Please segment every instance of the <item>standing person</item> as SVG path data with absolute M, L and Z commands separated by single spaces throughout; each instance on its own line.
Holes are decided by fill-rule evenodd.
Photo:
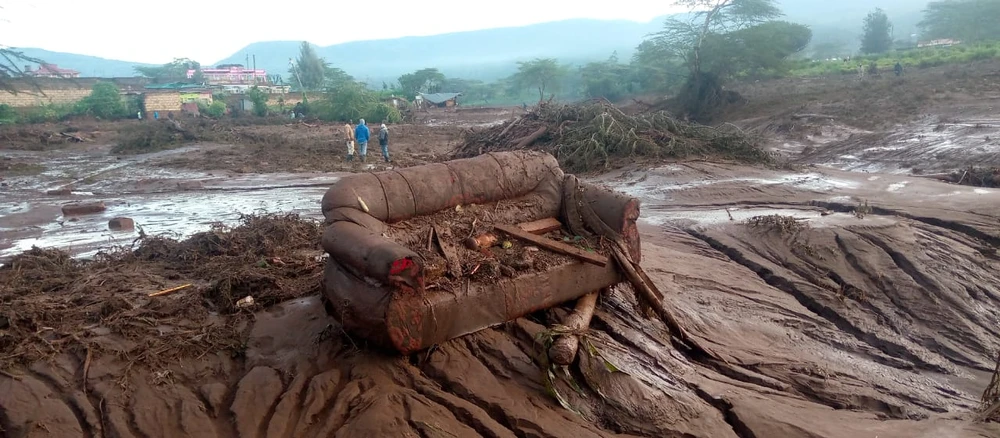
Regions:
M 895 74 L 897 77 L 901 76 L 903 72 L 903 68 L 900 62 L 897 62 L 894 67 Z
M 379 144 L 380 144 L 383 156 L 386 163 L 391 163 L 390 157 L 388 152 L 389 136 L 389 132 L 385 124 L 383 123 L 380 128 L 378 136 Z
M 358 144 L 358 151 L 362 162 L 366 162 L 367 146 L 370 136 L 370 132 L 364 119 L 360 119 L 354 134 L 356 140 Z
M 354 140 L 355 142 L 355 134 L 354 129 L 352 126 L 353 121 L 349 120 L 342 128 L 344 133 L 346 137 L 347 153 L 347 161 L 353 161 L 354 157 L 355 147 Z

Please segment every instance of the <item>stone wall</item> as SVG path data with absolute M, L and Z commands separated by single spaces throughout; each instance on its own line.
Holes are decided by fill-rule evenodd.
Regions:
M 4 104 L 19 108 L 35 107 L 50 104 L 72 104 L 81 100 L 89 95 L 93 86 L 99 82 L 106 81 L 115 83 L 122 92 L 131 92 L 142 91 L 148 80 L 141 78 L 115 78 L 111 79 L 97 78 L 77 78 L 71 79 L 53 78 L 21 79 L 9 79 L 9 83 L 17 92 L 0 91 L 0 104 Z

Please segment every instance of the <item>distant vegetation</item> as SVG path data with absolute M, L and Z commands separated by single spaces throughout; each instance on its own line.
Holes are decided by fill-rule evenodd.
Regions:
M 246 97 L 253 102 L 256 116 L 294 113 L 334 121 L 365 119 L 374 122 L 402 120 L 404 114 L 388 98 L 399 97 L 412 101 L 418 93 L 461 92 L 460 105 L 525 105 L 551 99 L 566 101 L 603 98 L 613 102 L 641 95 L 675 95 L 671 109 L 696 120 L 708 120 L 718 107 L 741 98 L 723 88 L 730 82 L 796 76 L 856 74 L 858 63 L 873 64 L 888 74 L 897 62 L 909 69 L 1000 58 L 1000 0 L 943 0 L 929 2 L 919 24 L 921 39 L 954 39 L 962 42 L 952 47 L 916 48 L 916 40 L 908 36 L 895 40 L 893 9 L 900 2 L 890 3 L 890 9 L 873 8 L 866 17 L 858 16 L 855 32 L 842 35 L 825 34 L 819 41 L 810 27 L 786 20 L 776 0 L 681 0 L 677 3 L 690 7 L 689 13 L 665 20 L 660 31 L 650 34 L 623 59 L 615 51 L 603 60 L 583 63 L 543 56 L 509 65 L 508 75 L 490 82 L 449 76 L 433 64 L 376 84 L 351 76 L 319 55 L 315 47 L 303 41 L 284 78 L 272 75 L 272 81 L 283 83 L 304 94 L 304 102 L 292 107 L 279 100 L 276 106 L 261 90 L 251 90 Z M 21 112 L 0 105 L 0 123 L 50 121 L 80 114 L 106 119 L 130 117 L 138 111 L 137 102 L 112 98 L 112 84 L 96 85 L 90 97 L 76 105 L 49 105 Z M 136 72 L 159 83 L 201 81 L 201 65 L 185 57 L 160 66 L 136 66 Z M 2 48 L 10 61 L 0 61 L 0 88 L 5 87 L 5 79 L 22 74 L 16 65 L 31 58 Z M 200 104 L 200 113 L 215 119 L 234 111 L 220 102 L 226 96 L 218 96 L 213 104 Z M 859 46 L 862 54 L 845 61 Z M 916 20 L 908 15 L 904 21 L 911 27 Z M 196 70 L 193 78 L 187 78 L 187 70 Z

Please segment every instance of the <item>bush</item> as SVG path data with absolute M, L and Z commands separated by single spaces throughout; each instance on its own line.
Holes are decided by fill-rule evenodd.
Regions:
M 128 110 L 120 94 L 118 87 L 112 83 L 105 82 L 101 82 L 93 86 L 91 94 L 76 104 L 76 113 L 90 115 L 102 119 L 111 120 L 124 118 L 129 116 Z
M 267 104 L 269 95 L 254 85 L 247 93 L 247 97 L 253 104 L 253 111 L 255 115 L 262 117 L 267 116 L 268 112 L 268 108 Z
M 20 122 L 32 124 L 37 123 L 55 122 L 62 120 L 76 112 L 72 105 L 66 105 L 46 104 L 41 106 L 32 108 L 25 112 L 20 119 Z
M 220 100 L 216 100 L 211 104 L 207 104 L 203 102 L 199 101 L 198 105 L 200 113 L 212 118 L 218 119 L 224 116 L 227 108 L 226 103 Z
M 161 119 L 153 122 L 136 124 L 125 127 L 120 131 L 117 144 L 110 149 L 113 154 L 139 154 L 153 152 L 166 149 L 186 143 L 199 140 L 199 136 L 189 131 L 181 129 L 171 121 Z
M 0 124 L 13 124 L 17 123 L 19 118 L 18 114 L 14 108 L 9 105 L 5 104 L 0 104 Z
M 309 104 L 309 111 L 323 120 L 330 121 L 357 120 L 361 118 L 374 122 L 383 122 L 396 123 L 402 120 L 402 116 L 398 109 L 390 105 L 380 102 L 378 94 L 359 84 L 348 83 L 331 90 L 327 94 L 324 100 Z

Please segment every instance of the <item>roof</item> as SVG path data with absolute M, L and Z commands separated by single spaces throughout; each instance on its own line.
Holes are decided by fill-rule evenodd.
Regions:
M 173 82 L 175 83 L 153 84 L 149 84 L 145 86 L 145 89 L 154 90 L 170 90 L 193 89 L 202 89 L 207 88 L 201 84 L 194 84 L 182 82 Z
M 29 74 L 36 75 L 53 75 L 70 76 L 79 74 L 77 70 L 59 68 L 56 64 L 41 64 L 38 69 L 28 72 Z
M 433 104 L 438 104 L 446 102 L 455 98 L 462 95 L 462 93 L 437 93 L 425 94 L 421 93 L 420 96 L 425 100 Z

